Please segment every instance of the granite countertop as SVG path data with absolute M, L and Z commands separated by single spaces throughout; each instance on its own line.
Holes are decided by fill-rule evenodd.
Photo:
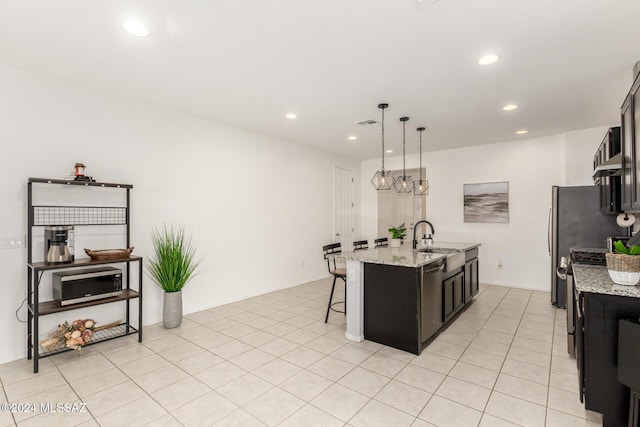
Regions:
M 414 268 L 429 264 L 446 258 L 448 252 L 463 252 L 480 246 L 479 243 L 446 242 L 434 241 L 433 246 L 433 252 L 420 252 L 412 249 L 406 240 L 402 247 L 398 248 L 385 247 L 381 248 L 374 248 L 352 252 L 342 252 L 340 257 L 347 260 L 358 261 L 369 263 L 382 264 L 409 267 Z M 438 252 L 439 250 L 444 252 Z
M 611 280 L 606 266 L 601 266 L 581 264 L 572 264 L 575 285 L 577 292 L 585 292 L 623 296 L 627 297 L 640 298 L 640 285 L 633 286 L 617 285 Z

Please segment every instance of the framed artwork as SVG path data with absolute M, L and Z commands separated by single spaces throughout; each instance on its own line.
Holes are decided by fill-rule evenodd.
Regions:
M 509 223 L 509 182 L 500 182 L 469 184 L 463 184 L 464 204 L 464 222 L 497 223 Z

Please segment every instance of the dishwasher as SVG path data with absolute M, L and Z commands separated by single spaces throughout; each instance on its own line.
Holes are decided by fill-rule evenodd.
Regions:
M 440 328 L 443 324 L 443 318 L 442 314 L 443 310 L 443 290 L 442 286 L 443 278 L 443 272 L 445 265 L 444 260 L 439 261 L 422 267 L 421 282 L 421 331 L 420 335 L 422 344 L 429 340 Z

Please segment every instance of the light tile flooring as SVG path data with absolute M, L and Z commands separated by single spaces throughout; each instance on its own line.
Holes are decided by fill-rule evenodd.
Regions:
M 565 312 L 551 307 L 548 293 L 489 286 L 483 286 L 474 303 L 418 357 L 372 342 L 353 343 L 344 338 L 344 316 L 333 312 L 327 325 L 323 321 L 331 281 L 327 279 L 188 315 L 179 329 L 166 330 L 160 325 L 145 327 L 143 345 L 132 338 L 122 338 L 83 349 L 81 357 L 71 352 L 42 360 L 40 374 L 33 375 L 31 362 L 22 360 L 0 366 L 3 402 L 39 403 L 86 403 L 86 413 L 0 413 L 0 426 L 98 425 L 207 426 L 438 426 L 601 426 L 600 415 L 585 411 L 578 398 L 575 361 L 566 355 Z

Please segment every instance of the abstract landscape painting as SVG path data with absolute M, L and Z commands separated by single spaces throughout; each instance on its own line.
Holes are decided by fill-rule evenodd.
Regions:
M 464 184 L 464 222 L 503 223 L 509 223 L 509 200 L 508 195 L 509 191 L 509 182 L 494 182 L 492 183 Z

